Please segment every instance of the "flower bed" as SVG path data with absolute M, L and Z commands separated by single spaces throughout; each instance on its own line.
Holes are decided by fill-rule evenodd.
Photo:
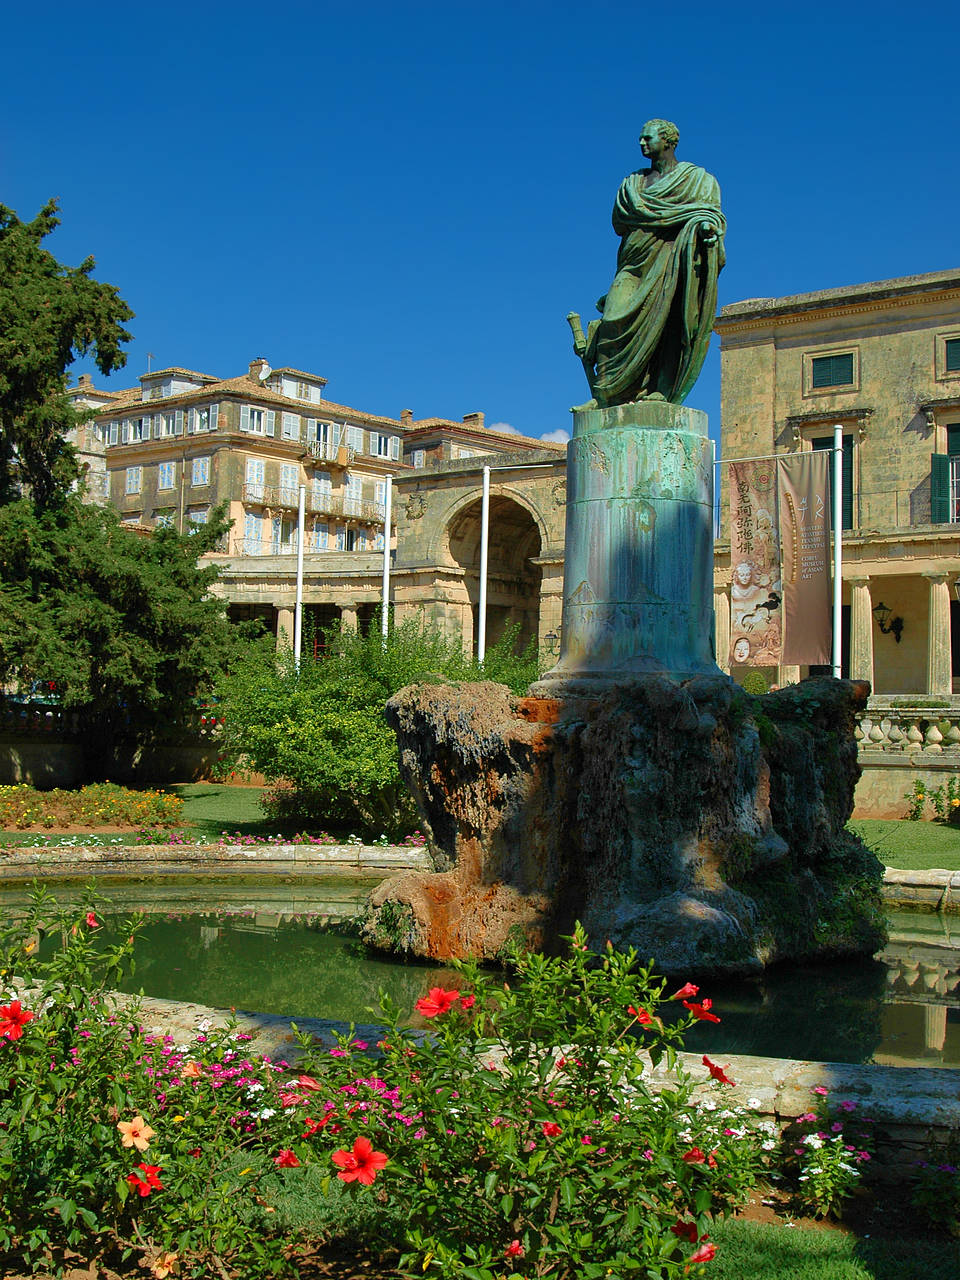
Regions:
M 579 929 L 567 958 L 517 954 L 509 990 L 493 975 L 463 964 L 456 989 L 433 988 L 416 1003 L 429 1035 L 401 1028 L 401 1010 L 384 1006 L 378 1043 L 346 1035 L 330 1050 L 302 1036 L 298 1064 L 247 1053 L 248 1033 L 204 1026 L 191 1039 L 146 1035 L 135 1016 L 120 1011 L 109 995 L 140 927 L 135 918 L 108 938 L 94 897 L 71 915 L 40 891 L 27 923 L 5 929 L 2 966 L 7 986 L 0 1013 L 0 1246 L 9 1270 L 54 1267 L 70 1251 L 140 1266 L 153 1276 L 294 1273 L 303 1251 L 339 1236 L 402 1255 L 391 1274 L 498 1280 L 505 1276 L 679 1276 L 714 1257 L 711 1222 L 741 1204 L 757 1181 L 782 1165 L 777 1127 L 727 1103 L 728 1070 L 705 1055 L 697 1072 L 685 1071 L 677 1056 L 684 1030 L 696 1021 L 716 1021 L 710 1002 L 689 984 L 671 994 L 632 954 L 587 952 Z M 834 1120 L 817 1116 L 822 1146 L 791 1139 L 794 1150 L 822 1158 Z M 667 999 L 687 1009 L 685 1022 L 669 1027 L 657 1012 Z M 672 1073 L 671 1088 L 655 1091 L 648 1086 L 651 1062 Z M 63 938 L 60 950 L 39 962 L 37 939 L 52 932 Z M 704 1080 L 711 1080 L 714 1097 L 694 1098 Z
M 174 826 L 180 819 L 183 803 L 178 797 L 158 790 L 132 790 L 107 782 L 73 790 L 57 789 L 42 791 L 23 783 L 0 786 L 0 828 L 26 831 L 35 828 L 108 828 L 127 827 L 134 829 L 142 827 L 167 828 Z

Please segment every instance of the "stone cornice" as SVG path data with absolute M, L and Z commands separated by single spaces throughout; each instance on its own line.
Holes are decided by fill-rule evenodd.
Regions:
M 952 302 L 960 299 L 960 277 L 952 275 L 948 287 L 913 285 L 900 290 L 887 288 L 863 295 L 852 295 L 846 303 L 831 290 L 829 298 L 817 295 L 798 295 L 793 298 L 763 300 L 767 305 L 729 314 L 726 307 L 716 318 L 713 329 L 723 338 L 729 335 L 769 327 L 803 324 L 813 320 L 831 319 L 886 310 L 895 307 L 907 307 L 932 302 Z
M 872 406 L 852 406 L 843 409 L 821 410 L 811 411 L 806 413 L 787 416 L 784 421 L 788 427 L 811 425 L 834 422 L 838 420 L 852 418 L 863 420 L 874 414 L 875 410 Z

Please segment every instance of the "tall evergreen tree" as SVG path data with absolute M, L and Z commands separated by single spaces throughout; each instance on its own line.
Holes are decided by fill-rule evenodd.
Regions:
M 59 225 L 56 201 L 51 199 L 31 222 L 22 222 L 12 210 L 0 204 L 0 504 L 16 499 L 22 484 L 28 488 L 38 508 L 47 507 L 68 489 L 76 474 L 76 461 L 64 435 L 82 420 L 67 398 L 66 369 L 74 359 L 93 353 L 98 368 L 106 375 L 124 366 L 126 357 L 121 347 L 131 336 L 122 325 L 134 315 L 115 287 L 92 279 L 94 259 L 88 256 L 76 269 L 62 265 L 41 242 Z

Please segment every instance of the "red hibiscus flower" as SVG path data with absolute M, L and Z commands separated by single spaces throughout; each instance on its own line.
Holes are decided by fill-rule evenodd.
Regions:
M 554 1122 L 544 1122 L 542 1125 L 543 1136 L 552 1137 L 560 1136 L 563 1131 L 561 1126 Z
M 696 1244 L 698 1240 L 698 1234 L 695 1222 L 686 1222 L 679 1220 L 669 1230 L 679 1239 L 684 1239 L 693 1244 Z
M 472 1008 L 475 1003 L 476 999 L 475 995 L 471 994 L 461 998 L 461 1005 L 464 1010 L 468 1010 Z
M 293 1168 L 300 1167 L 301 1163 L 295 1153 L 290 1149 L 281 1149 L 278 1155 L 273 1159 L 273 1163 L 280 1168 Z
M 100 927 L 96 917 L 95 912 L 91 910 L 86 913 L 85 920 L 86 923 L 89 928 L 94 929 Z
M 636 1019 L 639 1024 L 644 1026 L 652 1024 L 654 1020 L 650 1014 L 645 1009 L 638 1009 L 631 1005 L 628 1008 L 628 1012 Z
M 699 987 L 689 982 L 688 982 L 671 996 L 670 995 L 669 1000 L 682 1000 L 691 999 L 698 994 Z
M 162 1166 L 152 1166 L 141 1162 L 135 1171 L 128 1175 L 126 1181 L 144 1198 L 150 1195 L 152 1191 L 162 1189 L 162 1185 L 158 1176 L 162 1170 Z
M 689 1010 L 697 1020 L 705 1020 L 718 1023 L 722 1020 L 718 1016 L 711 1012 L 712 1006 L 712 1001 L 708 998 L 699 1003 L 693 1002 L 685 1000 L 682 1002 L 685 1008 Z
M 308 1116 L 304 1120 L 306 1127 L 303 1137 L 307 1138 L 311 1136 L 316 1132 L 324 1128 L 334 1117 L 336 1113 L 332 1111 L 320 1119 L 315 1120 Z
M 707 1067 L 712 1078 L 723 1084 L 734 1085 L 734 1081 L 726 1075 L 724 1069 L 716 1065 L 705 1055 L 702 1058 L 703 1064 Z
M 683 1162 L 690 1164 L 701 1164 L 706 1162 L 707 1158 L 705 1154 L 702 1150 L 695 1146 L 685 1153 L 681 1158 Z
M 428 995 L 419 999 L 415 1004 L 415 1009 L 428 1019 L 446 1013 L 460 997 L 459 990 L 445 990 L 439 987 L 429 989 Z
M 324 1087 L 313 1077 L 306 1075 L 299 1075 L 297 1081 L 299 1088 L 308 1091 L 322 1091 Z
M 0 1007 L 0 1038 L 5 1037 L 12 1041 L 20 1038 L 23 1033 L 23 1027 L 36 1016 L 34 1012 L 23 1009 L 19 1000 L 14 1000 L 8 1005 Z
M 373 1150 L 372 1144 L 367 1137 L 358 1137 L 354 1142 L 352 1151 L 340 1150 L 334 1152 L 331 1158 L 341 1171 L 336 1176 L 341 1180 L 348 1183 L 355 1180 L 366 1185 L 372 1185 L 378 1172 L 388 1163 L 388 1155 Z
M 693 1253 L 688 1260 L 689 1264 L 711 1261 L 716 1256 L 716 1249 L 715 1245 L 709 1242 L 704 1242 Z
M 525 1250 L 518 1239 L 514 1239 L 507 1247 L 504 1252 L 505 1258 L 521 1258 L 525 1256 Z

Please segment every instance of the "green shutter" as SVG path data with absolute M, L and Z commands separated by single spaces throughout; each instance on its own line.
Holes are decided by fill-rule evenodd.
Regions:
M 843 444 L 841 482 L 842 491 L 841 502 L 841 529 L 848 530 L 853 528 L 853 436 L 843 435 Z M 810 442 L 815 450 L 833 450 L 833 436 L 814 439 Z M 833 469 L 831 464 L 830 475 L 831 494 L 830 503 L 830 527 L 833 528 L 833 501 L 832 497 Z
M 853 384 L 853 353 L 812 358 L 812 385 L 814 389 L 848 385 Z
M 931 523 L 937 524 L 949 522 L 950 466 L 948 455 L 933 453 L 931 457 Z
M 960 423 L 955 423 L 951 424 L 947 424 L 947 455 L 951 457 L 960 455 Z
M 947 339 L 945 343 L 945 370 L 948 372 L 960 372 L 960 338 Z

